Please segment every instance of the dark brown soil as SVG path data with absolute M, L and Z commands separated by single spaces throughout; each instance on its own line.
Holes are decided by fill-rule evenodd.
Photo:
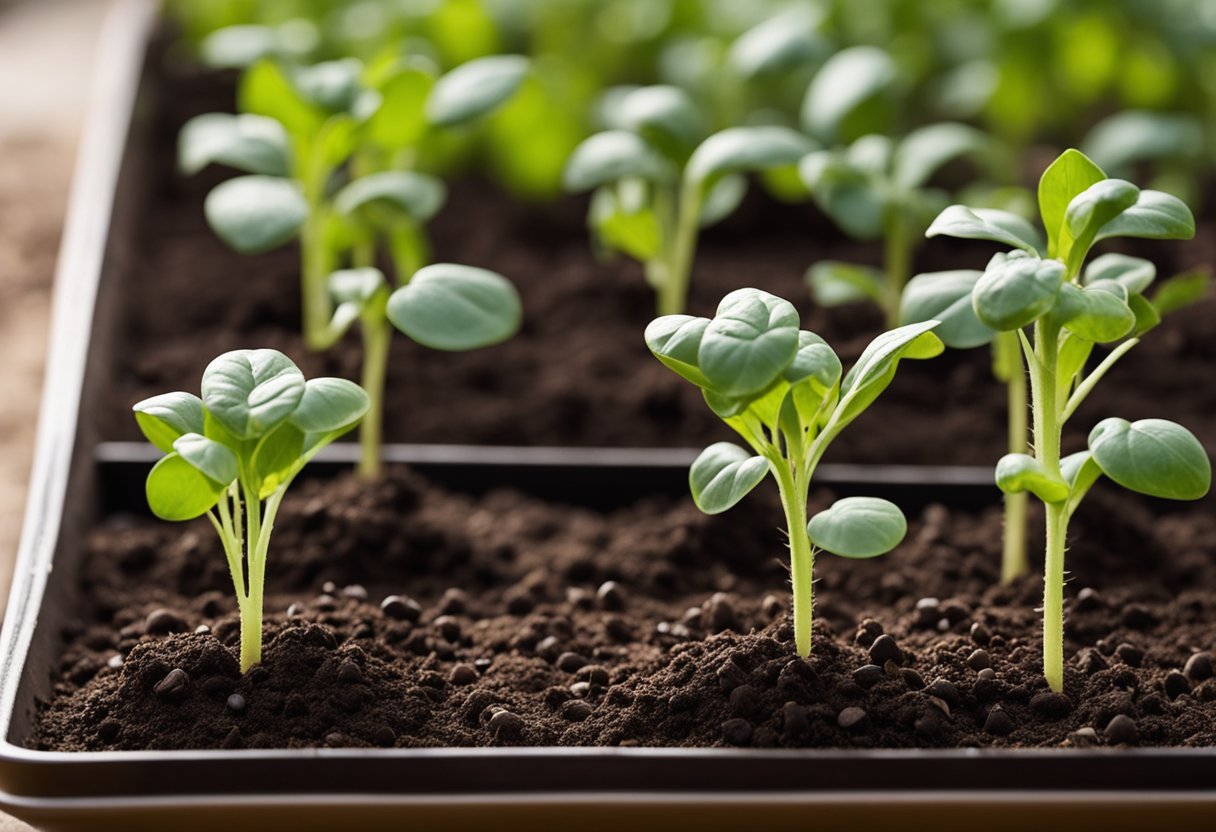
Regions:
M 696 446 L 731 434 L 706 408 L 697 391 L 655 362 L 642 343 L 642 332 L 653 315 L 653 297 L 634 262 L 598 262 L 592 257 L 584 225 L 585 199 L 569 198 L 548 206 L 524 206 L 476 179 L 456 182 L 447 207 L 433 224 L 434 258 L 493 268 L 509 276 L 520 289 L 525 309 L 525 328 L 513 341 L 492 349 L 453 355 L 424 350 L 401 335 L 393 343 L 385 430 L 389 441 L 523 445 Z M 121 313 L 112 394 L 97 417 L 107 438 L 139 438 L 128 409 L 139 398 L 173 389 L 195 390 L 206 362 L 224 349 L 265 345 L 285 350 L 309 371 L 358 377 L 359 347 L 354 334 L 328 357 L 306 355 L 298 334 L 297 256 L 293 246 L 255 258 L 229 251 L 203 223 L 202 201 L 209 188 L 231 174 L 215 169 L 187 181 L 174 168 L 173 149 L 180 124 L 196 113 L 232 107 L 231 79 L 182 74 L 151 83 L 151 147 L 142 159 L 147 183 L 132 227 L 118 231 L 134 243 L 118 271 Z M 825 335 L 846 361 L 856 356 L 881 326 L 880 316 L 867 307 L 812 311 L 802 276 L 809 263 L 821 259 L 879 263 L 879 247 L 847 240 L 810 205 L 779 205 L 755 189 L 738 215 L 703 235 L 689 311 L 709 315 L 725 292 L 751 285 L 788 297 L 802 310 L 804 326 Z M 990 464 L 1004 451 L 1004 392 L 991 379 L 985 350 L 906 364 L 895 384 L 831 451 L 833 461 Z M 1195 382 L 1209 378 L 1216 351 L 1216 298 L 1171 319 L 1117 366 L 1075 419 L 1071 437 L 1078 442 L 1095 422 L 1107 415 L 1171 417 L 1188 425 L 1216 452 L 1216 386 Z M 1216 263 L 1216 224 L 1209 220 L 1195 243 L 1143 245 L 1167 274 L 1195 265 Z M 932 241 L 920 253 L 921 270 L 982 266 L 992 249 L 953 241 Z
M 477 499 L 446 493 L 399 469 L 374 487 L 349 479 L 302 482 L 281 511 L 270 560 L 264 664 L 242 678 L 236 664 L 237 621 L 223 554 L 205 521 L 182 527 L 129 516 L 112 518 L 93 534 L 83 564 L 80 622 L 68 631 L 51 699 L 43 706 L 31 746 L 59 750 L 338 746 L 594 745 L 844 747 L 1053 746 L 1099 744 L 1202 746 L 1216 744 L 1216 685 L 1206 653 L 1216 648 L 1216 520 L 1206 511 L 1158 516 L 1135 497 L 1099 487 L 1075 522 L 1069 561 L 1066 697 L 1047 696 L 1040 672 L 1037 576 L 1004 588 L 996 584 L 1000 515 L 994 508 L 975 514 L 931 506 L 913 520 L 906 543 L 887 558 L 867 561 L 819 558 L 814 655 L 806 662 L 794 657 L 778 513 L 768 493 L 758 493 L 726 517 L 704 517 L 684 498 L 651 497 L 610 513 L 547 503 L 508 490 Z M 386 613 L 383 598 L 408 595 L 419 607 L 411 614 L 408 603 Z

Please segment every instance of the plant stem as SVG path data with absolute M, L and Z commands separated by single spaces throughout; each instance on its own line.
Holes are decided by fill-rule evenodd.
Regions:
M 813 609 L 813 575 L 814 555 L 807 529 L 807 503 L 809 478 L 796 478 L 785 460 L 777 459 L 773 465 L 785 514 L 791 557 L 791 579 L 793 594 L 793 608 L 795 643 L 797 654 L 805 659 L 810 655 L 812 643 Z
M 325 236 L 325 209 L 318 201 L 310 201 L 309 215 L 301 231 L 301 286 L 302 324 L 305 343 L 311 351 L 322 351 L 325 347 L 325 332 L 332 316 L 332 305 L 326 282 L 331 266 L 329 250 Z
M 363 314 L 361 322 L 363 349 L 362 387 L 369 396 L 370 404 L 359 429 L 361 452 L 358 474 L 365 479 L 375 479 L 381 474 L 383 399 L 391 338 L 391 330 L 386 316 L 385 303 L 381 300 Z
M 674 232 L 667 244 L 666 259 L 666 272 L 658 293 L 658 315 L 683 314 L 686 308 L 690 274 L 699 230 L 701 189 L 695 182 L 685 181 L 677 202 Z
M 1016 333 L 1003 331 L 997 335 L 996 348 L 1007 390 L 1008 446 L 1010 453 L 1024 453 L 1027 449 L 1027 380 Z M 1021 492 L 1004 495 L 1004 540 L 1002 560 L 1002 582 L 1008 583 L 1028 573 L 1026 534 L 1028 501 L 1028 493 Z
M 883 307 L 888 329 L 894 329 L 900 325 L 900 309 L 903 289 L 909 279 L 911 268 L 913 241 L 906 223 L 896 215 L 887 224 L 884 252 L 884 282 Z
M 1046 504 L 1046 543 L 1043 614 L 1044 643 L 1043 648 L 1044 675 L 1052 691 L 1059 692 L 1063 691 L 1063 608 L 1064 562 L 1068 520 L 1067 503 Z

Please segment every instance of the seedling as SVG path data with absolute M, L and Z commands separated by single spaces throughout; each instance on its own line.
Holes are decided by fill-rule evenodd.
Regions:
M 166 454 L 153 468 L 146 481 L 146 496 L 152 512 L 164 520 L 183 521 L 206 515 L 219 536 L 227 558 L 239 607 L 241 634 L 240 662 L 243 673 L 260 661 L 265 567 L 274 520 L 286 491 L 303 467 L 324 447 L 357 425 L 368 409 L 369 399 L 358 385 L 339 378 L 319 378 L 306 381 L 299 369 L 282 353 L 268 349 L 230 351 L 213 360 L 202 375 L 201 398 L 185 392 L 166 393 L 141 401 L 133 407 L 137 423 L 148 440 Z
M 943 352 L 942 342 L 932 333 L 937 321 L 913 324 L 884 333 L 872 341 L 846 376 L 834 351 L 816 334 L 800 329 L 799 315 L 790 302 L 756 289 L 740 289 L 724 297 L 713 319 L 676 315 L 660 317 L 648 326 L 645 336 L 648 347 L 663 364 L 701 389 L 709 408 L 744 439 L 751 451 L 726 441 L 709 446 L 698 456 L 690 471 L 690 487 L 697 506 L 707 514 L 717 514 L 732 507 L 771 473 L 776 480 L 786 519 L 791 555 L 795 639 L 798 655 L 808 657 L 811 648 L 813 563 L 816 547 L 845 558 L 871 558 L 894 549 L 906 532 L 906 520 L 898 508 L 888 501 L 867 497 L 846 497 L 807 521 L 808 493 L 813 474 L 827 447 L 893 380 L 900 358 L 930 358 Z
M 566 167 L 565 186 L 572 192 L 594 190 L 588 221 L 594 235 L 604 247 L 623 253 L 643 263 L 647 280 L 656 291 L 659 314 L 678 314 L 684 311 L 699 229 L 726 218 L 740 204 L 747 186 L 743 173 L 792 165 L 813 147 L 809 140 L 792 129 L 774 126 L 728 128 L 707 137 L 703 121 L 687 94 L 673 86 L 653 86 L 636 89 L 623 96 L 612 118 L 618 127 L 591 136 L 576 148 Z
M 398 61 L 366 70 L 358 60 L 346 59 L 290 70 L 268 59 L 256 62 L 243 74 L 237 98 L 242 115 L 205 114 L 185 124 L 179 142 L 179 164 L 188 175 L 214 162 L 251 173 L 223 182 L 211 191 L 205 202 L 206 219 L 218 236 L 239 252 L 254 254 L 268 251 L 298 237 L 300 242 L 303 332 L 310 349 L 322 349 L 333 310 L 326 279 L 339 265 L 331 192 L 335 175 L 353 156 L 360 174 L 407 167 L 415 163 L 419 145 L 432 130 L 460 125 L 494 110 L 511 96 L 527 72 L 527 59 L 501 54 L 471 61 L 438 78 L 430 68 Z
M 1126 488 L 1155 497 L 1183 500 L 1201 499 L 1211 487 L 1211 464 L 1200 442 L 1184 427 L 1163 419 L 1125 420 L 1114 416 L 1100 421 L 1089 434 L 1088 449 L 1061 458 L 1061 429 L 1100 380 L 1161 319 L 1158 309 L 1142 295 L 1154 279 L 1155 269 L 1145 260 L 1109 253 L 1085 263 L 1095 243 L 1111 238 L 1190 239 L 1196 230 L 1191 212 L 1181 200 L 1160 191 L 1143 190 L 1124 180 L 1107 178 L 1101 169 L 1077 150 L 1068 150 L 1047 168 L 1039 183 L 1039 207 L 1048 243 L 1041 251 L 1037 234 L 1028 234 L 1023 222 L 998 211 L 978 211 L 957 204 L 943 211 L 927 234 L 996 241 L 1015 249 L 995 255 L 970 288 L 969 298 L 978 322 L 998 333 L 1014 332 L 1019 341 L 1030 376 L 1034 455 L 1011 453 L 1001 459 L 996 468 L 997 485 L 1006 493 L 1030 492 L 1044 502 L 1046 515 L 1043 672 L 1052 691 L 1063 689 L 1063 607 L 1064 557 L 1069 521 L 1093 484 L 1103 475 Z M 1117 344 L 1094 369 L 1086 374 L 1086 363 L 1096 344 Z
M 899 142 L 876 134 L 865 135 L 847 147 L 810 153 L 798 165 L 802 180 L 821 209 L 847 234 L 862 241 L 883 240 L 885 261 L 882 269 L 834 261 L 822 261 L 808 269 L 807 280 L 817 304 L 829 307 L 859 301 L 870 301 L 882 307 L 890 327 L 899 324 L 901 294 L 912 272 L 915 247 L 932 220 L 949 202 L 947 193 L 928 184 L 940 168 L 964 156 L 986 161 L 992 154 L 992 144 L 982 132 L 963 124 L 941 123 L 914 130 Z

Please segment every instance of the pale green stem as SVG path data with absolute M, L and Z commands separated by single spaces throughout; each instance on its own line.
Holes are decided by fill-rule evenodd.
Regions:
M 332 304 L 326 281 L 332 269 L 329 247 L 325 235 L 325 209 L 318 199 L 310 203 L 309 214 L 301 231 L 301 293 L 303 332 L 306 344 L 311 351 L 325 350 L 325 334 L 332 316 Z
M 246 566 L 247 580 L 247 590 L 245 601 L 240 610 L 241 632 L 240 664 L 242 673 L 261 661 L 262 589 L 263 573 L 259 571 L 256 554 L 261 544 L 261 508 L 258 494 L 245 483 L 242 488 L 247 518 Z
M 907 225 L 900 217 L 894 217 L 887 225 L 884 252 L 884 270 L 883 307 L 888 329 L 894 329 L 900 325 L 900 309 L 903 290 L 910 276 L 914 241 L 908 230 Z
M 666 257 L 666 272 L 658 294 L 658 315 L 683 314 L 686 308 L 690 275 L 695 252 L 700 220 L 701 188 L 695 181 L 684 181 L 677 204 L 674 232 L 667 248 Z
M 360 425 L 361 456 L 358 471 L 359 475 L 367 479 L 374 479 L 381 474 L 383 401 L 392 330 L 386 316 L 385 303 L 374 303 L 375 308 L 364 313 L 361 323 L 363 350 L 362 386 L 370 398 L 370 405 Z
M 785 514 L 791 557 L 791 574 L 795 643 L 797 654 L 805 659 L 811 654 L 813 626 L 813 579 L 814 551 L 809 538 L 807 527 L 807 508 L 809 477 L 797 477 L 790 469 L 789 463 L 779 457 L 774 460 L 770 460 L 778 483 L 780 495 Z
M 1118 360 L 1138 343 L 1139 339 L 1133 338 L 1124 342 L 1117 347 L 1087 376 L 1070 397 L 1063 411 L 1062 420 L 1066 422 L 1073 414 L 1101 379 Z
M 1006 381 L 1007 394 L 1008 448 L 1010 453 L 1025 453 L 1027 449 L 1027 380 L 1016 333 L 1004 332 L 998 334 L 995 344 Z M 1002 564 L 1002 582 L 1009 583 L 1029 572 L 1026 537 L 1028 492 L 1006 494 L 1004 498 L 1005 519 Z

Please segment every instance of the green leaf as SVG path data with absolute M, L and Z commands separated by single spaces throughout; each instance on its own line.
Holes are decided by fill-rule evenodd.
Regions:
M 762 481 L 768 473 L 768 462 L 762 457 L 752 455 L 737 445 L 727 442 L 720 442 L 705 448 L 692 464 L 689 474 L 690 489 L 695 503 L 702 512 L 712 515 L 724 512 L 736 504 Z
M 1134 314 L 1135 322 L 1132 334 L 1137 337 L 1153 329 L 1161 323 L 1162 318 L 1156 307 L 1142 295 L 1135 294 L 1128 297 L 1128 305 Z
M 1118 253 L 1109 253 L 1100 256 L 1091 261 L 1084 271 L 1083 280 L 1084 285 L 1094 285 L 1103 281 L 1111 281 L 1122 285 L 1129 295 L 1142 294 L 1151 284 L 1156 276 L 1156 267 L 1151 261 Z
M 837 501 L 830 507 L 811 518 L 807 530 L 813 544 L 819 548 L 842 557 L 860 559 L 876 557 L 892 550 L 903 540 L 907 530 L 906 520 L 898 507 L 886 500 L 870 497 L 848 497 Z
M 933 331 L 950 349 L 968 349 L 989 343 L 995 336 L 995 332 L 978 319 L 972 303 L 972 292 L 983 273 L 974 269 L 920 274 L 911 279 L 905 287 L 901 301 L 901 323 L 905 324 L 938 319 L 940 325 Z
M 1052 314 L 1060 320 L 1069 331 L 1085 339 L 1098 343 L 1105 343 L 1117 340 L 1131 333 L 1136 323 L 1136 315 L 1128 305 L 1126 290 L 1119 284 L 1112 281 L 1104 281 L 1092 286 L 1081 288 L 1069 283 L 1061 285 L 1055 309 Z
M 1071 392 L 1075 381 L 1084 368 L 1094 347 L 1094 342 L 1065 330 L 1058 350 L 1056 379 L 1057 383 L 1057 402 L 1066 402 Z
M 782 373 L 782 377 L 793 386 L 805 381 L 810 382 L 822 392 L 832 389 L 841 380 L 842 366 L 839 358 L 823 338 L 811 332 L 802 329 L 799 333 L 798 346 L 793 359 Z
M 265 116 L 279 121 L 290 136 L 296 139 L 312 136 L 320 127 L 326 115 L 318 108 L 303 98 L 279 66 L 271 60 L 264 59 L 254 64 L 243 74 L 239 83 L 237 109 L 241 112 Z
M 443 75 L 435 83 L 426 106 L 426 114 L 432 124 L 446 126 L 467 122 L 487 114 L 501 106 L 512 97 L 528 73 L 530 64 L 526 57 L 519 55 L 492 55 L 468 61 Z
M 1201 268 L 1173 276 L 1161 283 L 1152 298 L 1152 303 L 1161 317 L 1201 301 L 1208 295 L 1211 284 L 1211 275 L 1206 269 Z
M 1152 496 L 1178 500 L 1196 500 L 1207 494 L 1211 483 L 1211 463 L 1202 445 L 1185 427 L 1166 420 L 1148 419 L 1131 422 L 1115 417 L 1102 420 L 1091 432 L 1088 444 L 1094 459 L 1108 477 L 1125 488 Z
M 208 35 L 199 46 L 199 57 L 206 66 L 217 69 L 239 69 L 244 68 L 263 58 L 271 56 L 278 51 L 279 37 L 274 29 L 266 25 L 246 24 L 227 26 L 217 30 Z
M 329 277 L 327 283 L 330 293 L 339 304 L 351 303 L 361 307 L 370 301 L 376 294 L 388 285 L 384 274 L 378 269 L 370 267 L 346 269 L 333 272 Z
M 412 171 L 384 171 L 369 174 L 354 180 L 345 186 L 334 198 L 334 206 L 342 214 L 348 217 L 367 210 L 385 210 L 399 213 L 418 223 L 425 223 L 432 219 L 442 206 L 446 198 L 447 190 L 443 182 L 434 176 Z
M 945 349 L 943 343 L 932 331 L 939 323 L 934 320 L 902 326 L 879 335 L 868 345 L 842 382 L 840 398 L 836 411 L 837 430 L 841 429 L 863 412 L 893 380 L 900 360 L 904 358 L 923 359 L 935 357 Z
M 1106 175 L 1100 168 L 1077 150 L 1068 149 L 1045 170 L 1040 180 L 1038 190 L 1039 208 L 1048 240 L 1048 256 L 1066 258 L 1073 239 L 1065 225 L 1065 215 L 1068 207 L 1074 198 L 1093 185 L 1105 179 Z
M 620 130 L 597 133 L 584 141 L 573 152 L 564 171 L 563 185 L 568 191 L 580 192 L 623 179 L 635 177 L 649 181 L 661 180 L 670 174 L 670 166 L 654 148 L 634 133 Z
M 1038 234 L 1025 220 L 1011 213 L 995 209 L 970 208 L 960 205 L 952 205 L 940 213 L 926 232 L 925 237 L 948 236 L 967 239 L 982 239 L 995 241 L 1021 249 L 1029 254 L 1037 255 L 1039 242 Z
M 228 351 L 213 360 L 204 371 L 202 382 L 202 399 L 207 412 L 227 430 L 240 439 L 258 438 L 290 416 L 300 403 L 305 391 L 305 379 L 299 369 L 283 353 L 270 349 Z
M 700 387 L 707 387 L 709 383 L 699 368 L 698 354 L 703 337 L 710 322 L 707 318 L 684 315 L 667 315 L 654 320 L 647 326 L 644 336 L 647 346 L 660 362 L 685 379 Z
M 808 269 L 805 278 L 815 302 L 821 306 L 830 307 L 863 301 L 881 302 L 884 294 L 885 277 L 882 272 L 871 267 L 828 260 L 815 263 Z
M 1195 220 L 1190 210 L 1182 200 L 1160 191 L 1150 190 L 1140 190 L 1135 203 L 1101 226 L 1096 236 L 1096 241 L 1117 237 L 1126 237 L 1156 239 L 1192 239 L 1195 234 Z
M 159 518 L 171 521 L 185 521 L 201 516 L 213 507 L 224 493 L 227 485 L 215 482 L 185 460 L 178 453 L 171 453 L 159 461 L 149 473 L 145 487 L 146 496 L 150 509 Z
M 393 152 L 417 146 L 422 140 L 428 128 L 428 123 L 425 116 L 426 103 L 434 84 L 434 78 L 429 72 L 417 67 L 408 66 L 401 68 L 380 85 L 381 105 L 368 120 L 364 128 L 368 140 L 383 150 Z
M 305 385 L 304 395 L 290 417 L 290 422 L 305 433 L 326 433 L 350 428 L 359 422 L 369 409 L 370 401 L 368 394 L 358 385 L 346 379 L 323 377 L 308 380 Z
M 206 197 L 204 208 L 206 219 L 218 236 L 234 249 L 244 254 L 255 254 L 269 251 L 293 239 L 307 218 L 308 207 L 299 186 L 291 180 L 263 175 L 251 175 L 230 179 L 216 186 Z
M 624 96 L 615 115 L 619 127 L 636 133 L 670 158 L 683 161 L 706 133 L 705 123 L 691 97 L 683 89 L 668 85 L 652 85 L 634 89 Z
M 251 114 L 235 115 L 224 113 L 208 113 L 190 119 L 183 127 L 179 135 L 178 148 L 179 167 L 184 174 L 193 175 L 213 163 L 223 165 L 247 172 L 281 177 L 288 175 L 290 167 L 290 151 L 286 133 L 280 123 L 272 119 Z
M 660 252 L 661 236 L 658 219 L 654 211 L 644 202 L 636 207 L 627 205 L 625 200 L 619 198 L 613 186 L 603 186 L 594 192 L 589 213 L 589 223 L 598 240 L 611 249 L 623 252 L 629 256 L 644 263 L 655 259 Z
M 1132 183 L 1118 179 L 1105 179 L 1089 187 L 1070 202 L 1065 214 L 1064 231 L 1073 242 L 1066 250 L 1062 250 L 1060 256 L 1066 259 L 1084 255 L 1084 250 L 1078 253 L 1074 248 L 1079 241 L 1087 250 L 1102 228 L 1136 203 L 1140 190 Z
M 727 57 L 728 65 L 741 77 L 749 80 L 763 76 L 784 73 L 815 61 L 829 48 L 824 38 L 813 31 L 818 22 L 817 15 L 800 5 L 766 19 L 738 37 L 731 46 Z
M 260 483 L 259 496 L 263 499 L 271 494 L 297 471 L 302 462 L 306 438 L 301 429 L 289 421 L 281 424 L 260 439 L 253 453 L 251 466 L 255 476 Z
M 1052 310 L 1065 275 L 1065 266 L 1057 260 L 1045 260 L 1020 252 L 994 255 L 972 293 L 973 307 L 979 320 L 997 331 L 1016 330 L 1028 325 Z
M 745 175 L 733 174 L 721 178 L 713 183 L 706 194 L 700 211 L 699 220 L 700 227 L 709 227 L 721 221 L 735 211 L 746 194 L 748 184 Z
M 886 206 L 885 191 L 874 177 L 830 151 L 817 151 L 803 156 L 798 165 L 799 176 L 819 207 L 850 236 L 864 240 L 877 239 L 882 235 Z
M 204 414 L 202 401 L 196 396 L 183 392 L 173 392 L 150 397 L 132 406 L 137 423 L 147 440 L 164 453 L 172 452 L 174 442 L 183 435 L 202 432 L 204 428 Z
M 1026 454 L 1013 453 L 1002 456 L 996 467 L 996 483 L 1003 492 L 1010 494 L 1028 492 L 1032 493 L 1045 503 L 1057 503 L 1066 500 L 1070 493 L 1070 485 L 1061 478 L 1054 477 L 1046 471 L 1040 461 Z
M 799 315 L 790 303 L 769 293 L 754 289 L 741 289 L 727 294 L 720 303 L 715 316 L 705 329 L 698 352 L 698 365 L 712 389 L 723 396 L 738 397 L 758 394 L 778 378 L 794 357 L 799 343 Z
M 173 442 L 173 450 L 184 460 L 216 483 L 225 486 L 229 485 L 239 476 L 239 461 L 235 453 L 223 444 L 197 433 L 186 433 Z
M 887 52 L 872 46 L 856 46 L 839 51 L 824 63 L 809 86 L 803 101 L 801 116 L 803 125 L 807 132 L 824 141 L 838 140 L 843 122 L 863 104 L 873 99 L 891 87 L 898 77 L 895 62 Z
M 911 189 L 923 187 L 941 167 L 956 159 L 969 154 L 980 154 L 990 150 L 990 140 L 983 132 L 967 125 L 955 123 L 939 123 L 920 128 L 909 133 L 899 144 L 895 152 L 893 163 L 893 178 L 898 188 Z
M 412 339 L 430 348 L 449 351 L 460 351 L 489 346 L 506 340 L 518 331 L 523 316 L 519 294 L 507 279 L 492 271 L 468 266 L 443 263 L 421 268 L 406 285 L 399 288 L 388 298 L 388 316 L 393 325 Z
M 779 126 L 730 127 L 712 135 L 699 145 L 690 158 L 685 171 L 686 178 L 691 182 L 706 183 L 715 177 L 737 172 L 753 171 L 793 164 L 815 148 L 806 137 L 789 128 Z
M 361 64 L 357 59 L 346 58 L 337 60 L 326 61 L 297 69 L 293 76 L 294 85 L 304 100 L 326 112 L 333 114 L 349 112 L 354 108 L 362 89 L 360 82 Z

